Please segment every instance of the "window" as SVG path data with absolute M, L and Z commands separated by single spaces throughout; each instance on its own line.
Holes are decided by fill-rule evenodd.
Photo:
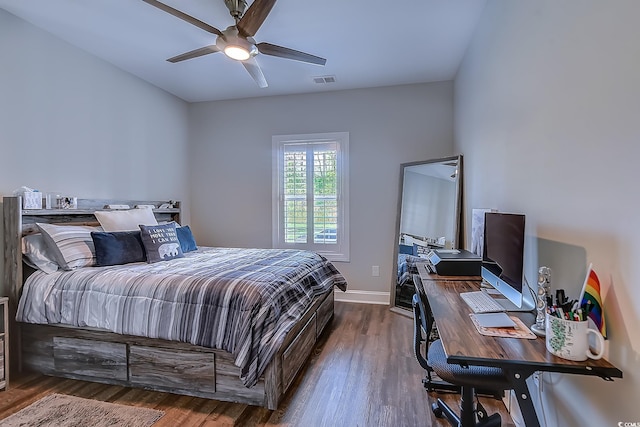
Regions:
M 348 171 L 347 164 L 349 135 L 345 132 L 335 133 L 273 136 L 274 164 L 273 191 L 273 246 L 280 248 L 294 248 L 311 250 L 319 253 L 333 261 L 349 261 L 348 204 Z

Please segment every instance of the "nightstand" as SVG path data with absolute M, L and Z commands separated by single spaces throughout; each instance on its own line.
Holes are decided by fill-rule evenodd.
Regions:
M 8 326 L 9 328 L 8 315 L 8 297 L 0 297 L 0 389 L 8 390 L 9 378 L 9 354 L 8 349 L 9 345 Z

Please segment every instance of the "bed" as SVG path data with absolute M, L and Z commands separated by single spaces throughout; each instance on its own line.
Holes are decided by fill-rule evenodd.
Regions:
M 109 205 L 162 205 L 159 201 L 78 200 L 78 208 L 70 210 L 23 210 L 19 197 L 4 197 L 5 279 L 12 312 L 18 319 L 10 325 L 18 339 L 11 346 L 18 369 L 34 370 L 44 374 L 244 403 L 275 409 L 305 362 L 333 315 L 333 288 L 347 289 L 344 279 L 327 260 L 311 252 L 272 249 L 198 248 L 179 258 L 150 264 L 143 262 L 105 267 L 83 266 L 67 271 L 43 272 L 23 265 L 22 238 L 42 230 L 42 224 L 98 226 L 94 213 Z M 180 220 L 180 204 L 175 202 L 171 207 L 152 211 L 160 223 Z

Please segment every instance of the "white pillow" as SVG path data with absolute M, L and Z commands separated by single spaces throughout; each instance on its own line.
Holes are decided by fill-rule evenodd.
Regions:
M 90 233 L 93 231 L 101 231 L 101 227 L 62 225 L 57 225 L 42 223 L 36 223 L 41 232 L 48 251 L 62 269 L 67 270 L 71 270 L 78 267 L 92 266 L 96 264 L 94 243 Z
M 139 225 L 159 225 L 151 208 L 135 208 L 137 209 L 125 210 L 103 211 L 97 211 L 94 213 L 105 232 L 132 231 L 140 231 Z
M 50 254 L 41 233 L 24 236 L 22 240 L 22 252 L 25 256 L 25 262 L 32 267 L 40 270 L 48 274 L 52 273 L 58 270 L 59 266 Z

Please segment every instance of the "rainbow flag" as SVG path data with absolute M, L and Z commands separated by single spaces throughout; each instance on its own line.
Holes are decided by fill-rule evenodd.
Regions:
M 588 316 L 595 324 L 605 338 L 606 338 L 606 327 L 601 294 L 601 288 L 599 280 L 591 265 L 590 264 L 580 298 L 582 307 L 590 302 L 590 310 Z

